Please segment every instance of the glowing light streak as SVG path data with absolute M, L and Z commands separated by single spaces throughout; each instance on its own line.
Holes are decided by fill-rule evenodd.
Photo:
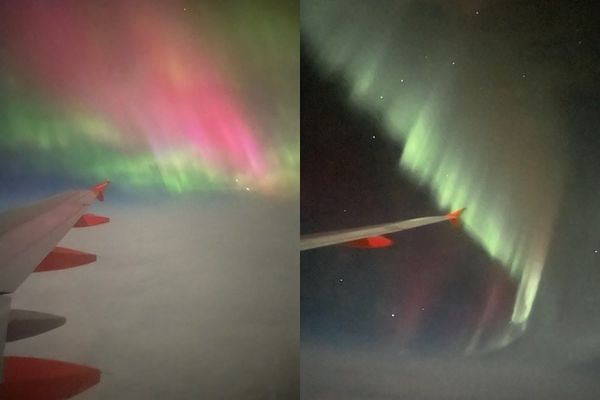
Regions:
M 38 154 L 28 162 L 61 175 L 77 175 L 92 180 L 110 178 L 124 189 L 137 187 L 162 188 L 174 193 L 196 190 L 227 190 L 239 188 L 233 178 L 243 176 L 248 185 L 270 193 L 296 193 L 299 181 L 298 85 L 297 66 L 292 69 L 286 55 L 298 53 L 298 33 L 292 34 L 286 21 L 293 25 L 298 17 L 283 7 L 269 7 L 268 1 L 251 6 L 252 18 L 226 5 L 204 5 L 184 10 L 179 1 L 166 3 L 144 1 L 91 3 L 59 1 L 48 4 L 25 0 L 0 5 L 0 23 L 2 27 L 0 83 L 0 144 L 3 150 Z
M 522 331 L 530 314 L 543 268 L 563 187 L 564 167 L 560 149 L 553 144 L 559 132 L 551 104 L 534 90 L 526 91 L 516 85 L 536 85 L 532 82 L 508 81 L 514 72 L 506 61 L 511 59 L 510 51 L 500 45 L 494 50 L 484 49 L 492 57 L 470 66 L 457 62 L 452 66 L 447 60 L 458 60 L 464 44 L 436 25 L 418 28 L 429 32 L 427 37 L 415 37 L 415 26 L 408 9 L 400 5 L 400 12 L 381 10 L 354 2 L 352 6 L 335 1 L 326 3 L 304 1 L 302 11 L 303 31 L 308 40 L 308 51 L 319 60 L 324 72 L 341 73 L 350 86 L 350 100 L 356 105 L 384 118 L 386 132 L 405 145 L 399 167 L 417 182 L 429 186 L 440 207 L 447 210 L 468 207 L 464 217 L 465 229 L 492 257 L 506 267 L 519 284 L 509 336 Z M 484 85 L 495 89 L 493 96 L 486 96 L 479 88 Z M 463 47 L 491 46 L 474 41 Z M 392 34 L 386 27 L 392 19 L 396 31 Z M 421 55 L 424 50 L 432 57 L 424 59 Z M 506 343 L 514 338 L 504 337 L 501 342 Z

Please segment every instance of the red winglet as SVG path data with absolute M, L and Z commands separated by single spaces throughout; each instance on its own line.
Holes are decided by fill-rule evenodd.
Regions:
M 0 398 L 4 400 L 20 400 L 24 399 L 37 400 L 60 400 L 72 397 L 99 383 L 101 374 L 98 369 L 55 360 L 49 360 L 26 357 L 12 357 L 4 357 L 4 380 L 0 385 Z
M 92 190 L 96 195 L 97 199 L 100 201 L 104 201 L 104 191 L 109 184 L 110 183 L 109 179 L 104 181 L 96 185 L 92 188 Z
M 96 261 L 97 257 L 96 255 L 62 247 L 57 247 L 49 253 L 33 272 L 42 272 L 58 270 L 71 268 L 91 263 Z
M 102 216 L 89 213 L 87 213 L 82 216 L 74 225 L 74 227 L 88 227 L 106 223 L 110 222 L 110 218 Z
M 370 248 L 382 248 L 391 246 L 394 242 L 392 240 L 383 236 L 376 236 L 350 241 L 344 245 L 355 248 L 359 248 L 363 249 Z
M 461 208 L 446 215 L 447 218 L 452 225 L 456 228 L 460 228 L 461 226 L 461 221 L 460 219 L 461 215 L 466 208 Z

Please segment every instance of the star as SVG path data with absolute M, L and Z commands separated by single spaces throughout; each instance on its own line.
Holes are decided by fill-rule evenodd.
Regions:
M 382 95 L 381 94 L 380 99 L 383 99 L 385 97 Z
M 393 313 L 390 315 L 393 317 L 395 317 L 395 314 Z

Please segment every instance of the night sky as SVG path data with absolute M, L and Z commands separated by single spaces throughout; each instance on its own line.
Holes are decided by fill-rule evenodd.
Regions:
M 597 205 L 600 197 L 599 80 L 599 49 L 595 34 L 597 17 L 590 2 L 448 1 L 322 2 L 307 0 L 302 3 L 301 122 L 301 233 L 309 233 L 445 213 L 466 206 L 462 232 L 442 224 L 392 235 L 396 245 L 387 249 L 359 250 L 340 246 L 301 253 L 301 302 L 303 385 L 311 395 L 351 392 L 341 375 L 368 374 L 375 367 L 379 378 L 362 386 L 357 398 L 404 394 L 402 384 L 380 391 L 396 374 L 405 354 L 472 354 L 508 345 L 509 361 L 526 359 L 538 366 L 544 358 L 552 368 L 586 364 L 588 373 L 600 347 L 597 286 L 600 280 L 600 213 Z M 457 396 L 459 384 L 445 394 Z M 428 371 L 426 361 L 415 370 Z

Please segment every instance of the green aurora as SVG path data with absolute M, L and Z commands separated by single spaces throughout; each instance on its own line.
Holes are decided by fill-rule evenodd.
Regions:
M 37 7 L 36 2 L 2 6 L 0 17 L 3 32 L 0 49 L 0 152 L 21 166 L 19 171 L 12 163 L 14 179 L 27 178 L 22 172 L 93 182 L 108 178 L 123 191 L 166 191 L 173 194 L 194 191 L 250 190 L 269 195 L 296 195 L 299 184 L 299 145 L 298 14 L 293 5 L 263 1 L 254 3 L 252 7 L 235 7 L 232 2 L 208 5 L 194 1 L 121 3 L 114 1 L 99 5 L 68 2 Z
M 350 87 L 349 99 L 355 106 L 369 111 L 381 119 L 388 134 L 405 146 L 399 166 L 401 172 L 409 175 L 419 184 L 427 186 L 441 208 L 448 211 L 465 207 L 464 220 L 466 232 L 478 242 L 493 259 L 505 266 L 519 285 L 510 328 L 499 337 L 499 345 L 510 342 L 525 329 L 534 301 L 546 259 L 563 188 L 565 167 L 561 150 L 560 122 L 553 115 L 553 104 L 541 94 L 551 73 L 532 63 L 517 63 L 512 48 L 496 37 L 469 33 L 471 28 L 463 15 L 445 15 L 442 8 L 431 4 L 426 13 L 413 2 L 408 1 L 395 8 L 376 7 L 366 2 L 323 2 L 308 0 L 302 6 L 303 35 L 307 52 L 317 59 L 324 73 L 341 75 Z

